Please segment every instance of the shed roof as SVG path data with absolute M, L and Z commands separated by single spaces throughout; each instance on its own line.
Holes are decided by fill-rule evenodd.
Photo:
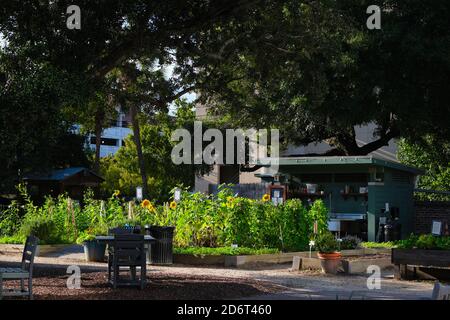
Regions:
M 355 165 L 371 165 L 390 168 L 411 173 L 417 175 L 422 174 L 425 172 L 417 168 L 405 165 L 398 162 L 390 161 L 372 156 L 335 156 L 329 157 L 323 156 L 325 157 L 291 157 L 269 158 L 263 159 L 257 163 L 259 165 L 269 167 L 268 161 L 271 159 L 278 160 L 279 167 L 286 166 L 311 166 L 344 165 L 348 166 Z
M 84 171 L 100 179 L 100 180 L 104 180 L 104 179 L 92 171 L 84 167 L 71 167 L 69 168 L 52 170 L 47 173 L 31 174 L 24 177 L 24 180 L 43 181 L 62 181 L 67 179 L 79 173 Z

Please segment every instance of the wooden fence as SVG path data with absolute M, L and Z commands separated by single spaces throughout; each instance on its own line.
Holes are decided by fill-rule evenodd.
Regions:
M 264 194 L 267 193 L 268 185 L 269 184 L 260 183 L 257 183 L 253 184 L 238 184 L 231 187 L 231 190 L 232 188 L 234 194 L 237 194 L 237 196 L 249 198 L 254 199 L 261 199 Z M 210 184 L 209 187 L 209 193 L 212 194 L 217 194 L 219 185 L 215 184 Z

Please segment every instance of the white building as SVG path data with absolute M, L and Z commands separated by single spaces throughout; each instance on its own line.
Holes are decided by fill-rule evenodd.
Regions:
M 132 130 L 130 128 L 130 116 L 124 113 L 120 112 L 117 121 L 113 121 L 110 127 L 106 128 L 102 131 L 100 153 L 100 157 L 105 157 L 110 155 L 114 155 L 124 143 L 125 138 L 131 134 L 132 134 Z M 96 145 L 96 139 L 95 135 L 88 135 L 88 144 L 91 149 L 95 151 Z

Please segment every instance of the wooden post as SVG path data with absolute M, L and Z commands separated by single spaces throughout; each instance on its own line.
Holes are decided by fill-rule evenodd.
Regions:
M 133 216 L 133 212 L 132 201 L 128 202 L 128 219 L 132 219 L 134 215 Z
M 100 216 L 103 216 L 103 212 L 105 211 L 104 204 L 104 200 L 101 200 L 100 205 L 100 213 L 99 211 Z

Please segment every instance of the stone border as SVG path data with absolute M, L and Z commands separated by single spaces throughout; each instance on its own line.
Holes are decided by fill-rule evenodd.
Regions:
M 340 272 L 348 274 L 357 274 L 366 273 L 369 266 L 374 265 L 378 266 L 382 270 L 395 267 L 392 265 L 390 257 L 377 257 L 379 258 L 367 259 L 362 259 L 350 260 L 345 258 L 341 260 L 340 268 Z M 313 258 L 294 256 L 292 267 L 289 271 L 297 271 L 301 270 L 310 269 L 321 270 L 321 264 L 320 260 L 316 257 Z
M 311 268 L 320 264 L 316 258 L 318 254 L 314 251 L 311 252 L 311 258 L 309 258 L 309 251 L 295 252 L 271 254 L 251 255 L 230 256 L 224 255 L 204 255 L 182 254 L 173 254 L 173 262 L 177 264 L 215 266 L 219 266 L 241 268 L 248 268 L 257 265 L 292 263 L 295 256 L 303 258 L 303 266 L 306 268 Z M 354 250 L 341 250 L 342 257 L 354 256 L 358 256 L 370 254 L 390 254 L 392 249 L 381 248 L 377 249 L 369 248 L 363 248 Z M 57 244 L 59 245 L 39 245 L 37 251 L 36 256 L 44 257 L 65 249 L 74 245 Z M 23 250 L 23 245 L 19 244 L 0 244 L 0 254 L 21 254 Z M 351 267 L 357 262 L 351 262 L 349 268 L 354 269 L 357 267 Z
M 204 255 L 182 254 L 174 254 L 173 258 L 175 263 L 197 265 L 222 265 L 226 267 L 230 267 L 243 268 L 261 264 L 275 264 L 292 263 L 295 256 L 304 258 L 304 261 L 308 261 L 313 265 L 317 265 L 316 258 L 318 253 L 314 251 L 311 252 L 311 258 L 309 258 L 309 251 L 304 252 L 295 252 L 271 254 L 251 255 L 228 256 L 226 255 Z M 354 256 L 359 256 L 371 254 L 385 254 L 390 255 L 391 249 L 382 248 L 378 249 L 368 248 L 363 248 L 361 249 L 340 251 L 343 257 Z
M 75 244 L 57 244 L 55 245 L 38 245 L 36 251 L 36 256 L 39 257 L 44 257 L 50 254 L 58 252 L 65 249 L 73 246 Z M 0 244 L 0 254 L 22 254 L 24 248 L 24 244 Z

